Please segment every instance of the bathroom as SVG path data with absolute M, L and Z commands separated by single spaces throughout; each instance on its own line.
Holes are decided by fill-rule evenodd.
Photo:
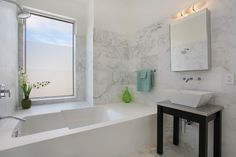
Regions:
M 235 157 L 236 135 L 235 137 L 236 125 L 234 111 L 236 111 L 235 63 L 236 13 L 236 0 L 230 0 L 129 0 L 13 0 L 0 0 L 0 101 L 0 157 L 42 157 L 91 157 L 95 156 L 102 157 L 203 157 Z M 211 104 L 218 108 L 217 113 L 222 112 L 222 125 L 216 125 L 211 121 L 204 133 L 200 134 L 200 125 L 193 120 L 193 116 L 189 116 L 190 120 L 182 117 L 188 110 L 197 113 L 204 106 L 186 107 L 186 105 L 177 105 L 197 101 L 189 98 L 196 93 L 206 94 L 213 93 L 205 105 Z M 193 50 L 188 48 L 180 50 L 183 57 L 191 51 L 197 51 L 201 56 L 189 56 L 184 59 L 172 54 L 177 51 L 174 46 L 183 41 L 177 36 L 176 28 L 187 21 L 193 25 L 180 31 L 190 31 L 187 36 L 193 40 L 196 36 L 201 38 L 204 45 Z M 159 107 L 167 107 L 162 102 L 170 101 L 174 104 L 177 99 L 176 105 L 181 114 L 177 125 L 173 124 L 173 116 L 164 113 L 164 121 Z M 153 78 L 151 89 L 143 91 L 138 88 L 140 81 L 138 76 L 140 71 L 149 69 Z M 30 96 L 22 90 L 22 81 L 26 73 L 29 78 L 25 83 L 33 82 Z M 173 145 L 174 136 L 177 126 L 178 142 Z M 128 87 L 130 101 L 123 100 Z M 196 30 L 197 26 L 204 30 L 200 33 Z M 45 70 L 43 74 L 33 70 Z M 200 22 L 195 18 L 200 17 L 204 19 Z M 199 146 L 204 137 L 203 147 Z M 23 101 L 26 95 L 27 103 Z M 214 131 L 219 127 L 220 132 Z M 164 151 L 160 149 L 164 144 Z

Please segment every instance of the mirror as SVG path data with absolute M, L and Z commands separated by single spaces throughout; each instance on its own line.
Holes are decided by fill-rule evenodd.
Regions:
M 209 24 L 208 11 L 209 10 L 205 9 L 201 11 L 176 21 L 172 23 L 170 27 L 171 31 L 171 71 L 183 71 L 204 70 L 208 70 L 209 68 L 209 48 L 210 50 L 209 41 L 209 30 L 208 32 Z

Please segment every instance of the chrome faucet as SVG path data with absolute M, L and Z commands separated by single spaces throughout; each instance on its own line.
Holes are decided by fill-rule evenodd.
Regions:
M 4 96 L 5 98 L 8 93 L 8 97 L 11 97 L 11 90 L 7 89 L 5 89 L 5 85 L 4 84 L 0 84 L 0 99 L 4 98 Z
M 187 84 L 188 82 L 193 80 L 193 77 L 189 77 L 189 78 L 184 77 L 183 79 Z
M 0 116 L 0 120 L 5 119 L 14 119 L 25 122 L 26 120 L 26 119 L 14 116 Z
M 195 80 L 193 77 L 186 78 L 188 77 L 183 77 L 183 79 L 187 84 L 189 81 L 198 80 L 196 81 L 201 81 L 203 79 L 201 77 L 197 77 Z

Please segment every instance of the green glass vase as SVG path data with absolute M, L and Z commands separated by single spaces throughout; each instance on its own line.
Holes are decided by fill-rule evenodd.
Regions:
M 132 97 L 129 91 L 128 87 L 126 87 L 125 91 L 124 91 L 122 99 L 124 101 L 122 102 L 129 103 L 132 101 Z

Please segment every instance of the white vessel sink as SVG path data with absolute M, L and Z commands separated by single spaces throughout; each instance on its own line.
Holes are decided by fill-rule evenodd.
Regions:
M 201 91 L 189 90 L 185 90 L 169 89 L 170 90 L 166 90 L 166 94 L 168 99 L 173 103 L 186 106 L 193 107 L 199 107 L 207 104 L 212 97 L 214 93 L 212 92 Z

